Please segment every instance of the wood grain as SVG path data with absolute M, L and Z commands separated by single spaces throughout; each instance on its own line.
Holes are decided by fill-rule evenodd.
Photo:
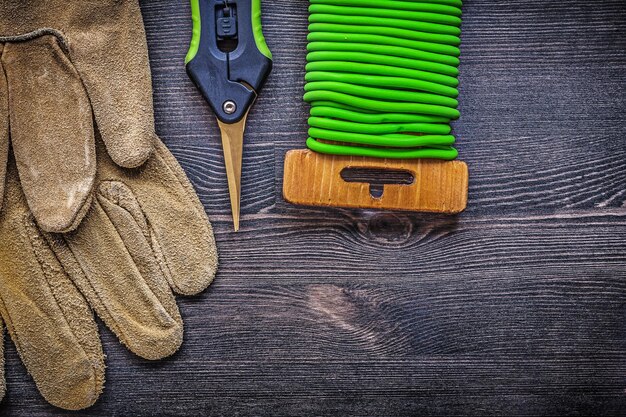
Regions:
M 213 114 L 185 74 L 183 63 L 191 31 L 189 4 L 183 1 L 153 0 L 141 2 L 147 30 L 153 76 L 157 130 L 189 174 L 215 227 L 222 266 L 214 285 L 199 297 L 179 299 L 186 329 L 184 348 L 170 359 L 157 362 L 142 361 L 131 354 L 101 325 L 108 366 L 106 392 L 88 414 L 96 416 L 309 416 L 313 415 L 364 416 L 626 416 L 626 174 L 626 8 L 623 0 L 532 0 L 506 1 L 468 0 L 464 2 L 459 121 L 453 123 L 461 156 L 471 169 L 468 210 L 457 216 L 291 206 L 281 198 L 284 154 L 305 146 L 307 108 L 303 101 L 307 6 L 306 0 L 263 1 L 264 32 L 275 59 L 275 69 L 248 119 L 242 182 L 242 231 L 233 233 L 219 132 Z M 87 415 L 62 412 L 46 404 L 27 375 L 11 342 L 6 343 L 8 395 L 0 406 L 0 414 L 10 416 Z
M 468 169 L 466 164 L 461 161 L 419 160 L 393 160 L 318 154 L 307 149 L 290 151 L 285 155 L 283 186 L 283 196 L 287 202 L 299 205 L 370 209 L 384 209 L 453 214 L 458 214 L 466 208 L 468 188 Z M 345 181 L 343 173 L 349 169 L 376 170 L 383 173 L 391 171 L 407 172 L 411 177 L 409 184 L 385 183 L 379 193 L 373 194 L 372 183 L 362 181 Z M 375 181 L 380 182 L 384 175 L 380 175 Z

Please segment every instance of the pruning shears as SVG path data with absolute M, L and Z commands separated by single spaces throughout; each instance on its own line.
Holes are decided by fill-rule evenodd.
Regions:
M 244 134 L 246 121 L 249 111 L 272 69 L 272 56 L 263 36 L 261 22 L 261 0 L 191 0 L 193 31 L 190 47 L 185 60 L 186 68 L 188 74 L 216 114 L 221 132 L 235 232 L 239 229 L 242 161 Z

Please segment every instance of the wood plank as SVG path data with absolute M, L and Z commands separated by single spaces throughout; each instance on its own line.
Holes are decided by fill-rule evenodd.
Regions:
M 626 405 L 621 386 L 626 368 L 625 334 L 622 321 L 626 288 L 626 214 L 599 216 L 545 216 L 534 219 L 480 218 L 450 231 L 448 222 L 433 230 L 424 229 L 420 240 L 399 243 L 395 251 L 407 256 L 393 258 L 386 242 L 343 233 L 351 239 L 339 239 L 341 223 L 330 221 L 319 230 L 303 234 L 297 223 L 288 227 L 266 228 L 262 219 L 257 224 L 263 245 L 242 245 L 251 236 L 221 232 L 222 268 L 214 286 L 201 297 L 180 300 L 187 331 L 182 351 L 164 362 L 141 361 L 124 349 L 108 331 L 102 330 L 109 363 L 106 394 L 91 412 L 106 416 L 111 405 L 122 414 L 149 415 L 158 411 L 170 415 L 268 412 L 272 415 L 319 413 L 409 415 L 422 412 L 428 415 L 469 411 L 511 414 L 524 410 L 533 415 L 562 415 L 570 411 L 603 410 L 611 416 Z M 31 402 L 40 406 L 42 415 L 53 410 L 44 407 L 11 346 L 8 353 L 10 393 L 5 403 L 23 410 Z M 275 261 L 282 246 L 292 248 L 286 257 L 307 266 Z M 241 270 L 241 258 L 251 265 Z M 159 401 L 154 401 L 154 389 L 159 391 Z M 367 231 L 355 227 L 354 234 Z
M 623 379 L 623 365 L 617 356 L 608 355 L 602 358 L 538 358 L 512 357 L 508 358 L 436 357 L 407 361 L 381 362 L 377 360 L 343 362 L 323 360 L 291 361 L 270 360 L 265 362 L 243 361 L 237 369 L 224 362 L 187 363 L 186 369 L 177 368 L 172 362 L 157 367 L 146 364 L 132 366 L 131 370 L 144 373 L 143 384 L 161 388 L 157 395 L 145 388 L 138 388 L 116 371 L 109 371 L 112 388 L 104 393 L 105 402 L 131 397 L 132 401 L 116 402 L 116 415 L 154 415 L 159 414 L 179 416 L 200 415 L 361 415 L 365 414 L 402 416 L 451 414 L 472 416 L 521 414 L 526 415 L 559 416 L 575 414 L 592 415 L 619 415 L 623 403 L 618 399 L 622 390 L 617 388 Z M 92 416 L 109 416 L 111 411 L 99 403 L 89 411 Z M 45 415 L 54 410 L 33 406 L 31 416 Z M 191 385 L 195 389 L 185 397 L 176 395 L 182 388 Z M 574 366 L 578 371 L 578 378 L 572 379 L 569 371 Z M 18 402 L 26 407 L 31 396 L 25 396 Z M 606 371 L 601 377 L 597 372 L 598 368 Z M 230 381 L 225 384 L 216 381 Z
M 464 210 L 467 204 L 468 170 L 467 165 L 460 161 L 420 160 L 395 160 L 318 154 L 309 150 L 290 150 L 285 157 L 283 187 L 283 197 L 292 204 L 301 205 L 371 209 L 383 209 L 457 214 Z M 375 176 L 376 183 L 385 178 L 385 172 L 395 171 L 405 172 L 411 176 L 411 181 L 407 184 L 387 183 L 380 190 L 380 195 L 372 195 L 371 184 L 363 180 L 349 182 L 344 179 L 343 172 L 349 169 L 377 170 L 381 175 Z

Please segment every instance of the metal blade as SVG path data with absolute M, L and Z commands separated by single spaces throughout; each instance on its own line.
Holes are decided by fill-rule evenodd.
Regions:
M 227 124 L 217 120 L 221 131 L 222 142 L 230 196 L 234 227 L 235 231 L 239 231 L 240 217 L 241 179 L 243 146 L 245 126 L 248 113 L 238 122 L 233 124 Z

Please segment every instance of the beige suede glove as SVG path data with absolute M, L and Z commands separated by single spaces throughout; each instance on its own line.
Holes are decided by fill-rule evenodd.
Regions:
M 67 409 L 80 409 L 93 405 L 102 390 L 104 381 L 104 356 L 91 308 L 131 351 L 146 359 L 159 359 L 175 353 L 182 341 L 183 325 L 172 291 L 182 294 L 195 294 L 206 288 L 214 277 L 217 260 L 212 231 L 203 209 L 179 165 L 162 143 L 157 143 L 155 152 L 141 168 L 132 171 L 113 164 L 100 141 L 97 154 L 99 158 L 94 203 L 77 230 L 66 234 L 52 234 L 41 231 L 34 221 L 22 192 L 12 155 L 8 165 L 4 210 L 0 214 L 0 311 L 21 358 L 43 396 L 52 404 Z
M 218 263 L 212 229 L 202 206 L 180 166 L 154 133 L 151 89 L 143 27 L 136 0 L 60 1 L 1 1 L 0 8 L 0 60 L 0 183 L 4 186 L 0 222 L 0 313 L 23 361 L 45 399 L 59 407 L 73 410 L 88 407 L 96 401 L 104 384 L 104 357 L 92 309 L 132 352 L 147 359 L 158 359 L 173 354 L 182 343 L 183 326 L 173 293 L 196 294 L 211 284 Z M 4 392 L 4 378 L 0 379 L 0 392 Z
M 40 227 L 49 232 L 63 232 L 75 229 L 90 206 L 96 166 L 93 119 L 113 161 L 120 166 L 131 168 L 141 166 L 153 151 L 154 131 L 150 76 L 144 27 L 137 0 L 1 0 L 0 5 L 0 41 L 13 42 L 5 45 L 3 62 L 9 81 L 8 88 L 13 97 L 29 95 L 27 102 L 17 102 L 10 97 L 10 114 L 12 142 L 20 178 L 29 206 Z M 84 90 L 88 93 L 74 103 L 65 94 L 67 90 Z M 3 181 L 7 149 L 0 147 L 0 185 Z M 17 42 L 36 38 L 33 42 Z

